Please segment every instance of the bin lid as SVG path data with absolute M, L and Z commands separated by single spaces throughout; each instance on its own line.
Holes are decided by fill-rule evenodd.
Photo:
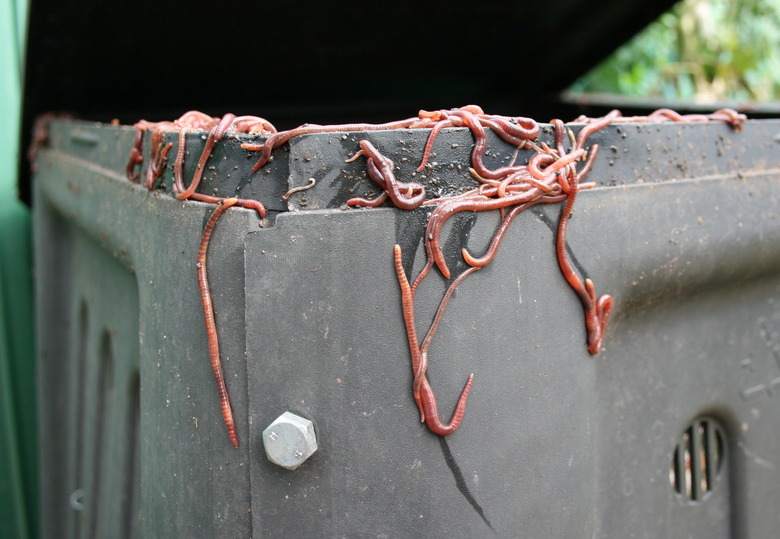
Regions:
M 134 121 L 156 110 L 178 114 L 189 108 L 253 111 L 270 103 L 282 108 L 311 103 L 327 108 L 348 109 L 355 103 L 404 101 L 417 108 L 463 105 L 464 98 L 487 107 L 493 102 L 535 98 L 560 91 L 670 7 L 674 1 L 631 2 L 608 0 L 597 5 L 577 0 L 554 2 L 443 1 L 421 2 L 404 1 L 371 3 L 337 2 L 189 2 L 185 8 L 181 2 L 140 0 L 132 3 L 37 0 L 31 4 L 26 85 L 29 113 L 70 110 L 82 116 L 92 114 Z
M 120 2 L 89 2 L 37 0 L 30 6 L 23 123 L 23 147 L 27 147 L 34 118 L 47 111 L 70 112 L 79 118 L 132 123 L 141 118 L 155 120 L 178 117 L 184 110 L 197 109 L 217 115 L 232 111 L 260 114 L 284 129 L 310 120 L 317 123 L 376 122 L 414 115 L 419 108 L 438 109 L 476 103 L 494 112 L 548 118 L 548 112 L 539 105 L 566 87 L 671 6 L 673 1 L 630 2 L 609 0 L 596 5 L 578 0 L 555 2 L 442 1 L 348 2 L 187 2 L 141 0 L 128 5 Z M 22 194 L 29 196 L 27 163 L 20 164 Z

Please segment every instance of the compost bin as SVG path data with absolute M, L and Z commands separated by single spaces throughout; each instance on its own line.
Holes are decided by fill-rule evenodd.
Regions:
M 155 150 L 147 130 L 140 171 L 127 165 L 139 131 L 129 127 L 52 120 L 47 145 L 39 150 L 35 179 L 44 486 L 49 521 L 81 535 L 281 536 L 463 536 L 627 536 L 641 529 L 653 536 L 771 534 L 777 516 L 767 511 L 777 480 L 772 449 L 778 445 L 776 393 L 780 378 L 777 344 L 780 322 L 777 121 L 747 121 L 737 130 L 723 121 L 614 123 L 590 134 L 587 147 L 600 146 L 587 179 L 596 186 L 581 190 L 569 224 L 565 247 L 576 271 L 614 299 L 600 354 L 589 354 L 582 303 L 560 271 L 555 244 L 563 203 L 530 206 L 509 226 L 494 260 L 459 283 L 430 345 L 426 382 L 434 388 L 445 423 L 470 373 L 474 380 L 459 430 L 445 437 L 426 430 L 411 394 L 414 378 L 394 244 L 400 245 L 402 272 L 414 277 L 428 261 L 426 224 L 437 206 L 354 208 L 348 201 L 380 194 L 360 150 L 366 140 L 392 163 L 397 178 L 424 186 L 430 198 L 454 196 L 472 187 L 472 130 L 462 126 L 440 131 L 426 168 L 416 172 L 431 128 L 322 132 L 293 137 L 256 173 L 257 145 L 271 136 L 228 132 L 214 146 L 197 191 L 205 195 L 261 200 L 267 213 L 239 207 L 225 210 L 208 245 L 208 272 L 222 360 L 239 446 L 229 442 L 209 361 L 209 343 L 197 280 L 203 231 L 220 205 L 174 197 L 176 162 L 181 159 L 184 178 L 194 177 L 208 131 L 168 130 Z M 413 304 L 421 341 L 449 284 L 466 268 L 461 248 L 481 255 L 502 220 L 498 211 L 465 211 L 450 218 L 441 231 L 441 248 L 452 270 L 448 280 L 436 267 L 417 289 Z M 283 469 L 267 459 L 263 432 L 284 411 L 312 422 L 318 450 L 296 470 Z M 512 147 L 488 129 L 488 169 L 528 162 L 537 151 Z M 151 191 L 143 183 L 156 151 L 171 144 Z M 554 148 L 554 128 L 543 124 L 535 144 Z M 570 142 L 585 125 L 570 123 Z M 401 195 L 417 194 L 411 183 Z

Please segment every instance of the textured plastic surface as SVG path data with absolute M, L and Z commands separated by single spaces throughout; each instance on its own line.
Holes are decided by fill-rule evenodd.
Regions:
M 616 305 L 600 356 L 587 354 L 581 304 L 559 272 L 553 248 L 559 206 L 536 207 L 517 217 L 493 264 L 465 280 L 454 295 L 431 350 L 429 377 L 446 417 L 470 372 L 476 376 L 463 423 L 454 435 L 440 439 L 422 426 L 411 393 L 412 378 L 392 257 L 392 244 L 401 243 L 408 270 L 424 264 L 423 231 L 427 210 L 344 209 L 346 197 L 372 190 L 361 162 L 346 164 L 362 133 L 302 136 L 277 153 L 271 168 L 252 176 L 254 157 L 229 138 L 215 155 L 202 185 L 203 192 L 258 197 L 275 211 L 262 223 L 252 211 L 230 208 L 216 227 L 208 257 L 226 377 L 236 419 L 240 448 L 228 443 L 210 368 L 195 274 L 195 258 L 203 226 L 214 207 L 148 191 L 125 180 L 124 166 L 134 135 L 130 129 L 65 122 L 53 123 L 50 148 L 40 154 L 36 201 L 45 534 L 64 529 L 71 535 L 215 536 L 679 537 L 769 537 L 778 530 L 780 341 L 780 154 L 777 150 L 780 121 L 749 122 L 739 134 L 722 124 L 614 126 L 593 135 L 603 150 L 589 178 L 601 187 L 580 194 L 569 230 L 569 248 L 576 264 Z M 670 476 L 679 457 L 697 450 L 674 452 L 690 425 L 702 417 L 714 421 L 724 436 L 714 485 L 695 503 L 676 492 Z M 261 431 L 287 409 L 314 422 L 319 450 L 296 471 L 283 470 L 266 460 Z M 443 132 L 431 167 L 422 175 L 429 190 L 455 191 L 467 184 L 471 135 L 456 129 Z M 498 221 L 494 214 L 461 215 L 445 228 L 443 239 L 453 266 L 463 243 L 481 253 Z M 400 179 L 411 176 L 428 132 L 394 131 L 364 135 L 395 162 Z M 419 324 L 432 314 L 446 283 L 432 276 L 421 285 L 416 304 Z M 512 151 L 493 140 L 495 165 L 512 159 Z M 315 187 L 282 200 L 280 195 L 314 177 Z M 193 134 L 190 167 L 199 152 Z

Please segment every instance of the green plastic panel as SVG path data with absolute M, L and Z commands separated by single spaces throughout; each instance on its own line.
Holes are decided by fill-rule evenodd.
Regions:
M 35 374 L 33 355 L 33 334 L 30 211 L 18 198 L 17 173 L 20 156 L 19 135 L 24 41 L 28 3 L 24 0 L 0 0 L 0 95 L 4 96 L 0 104 L 0 168 L 0 508 L 0 537 L 26 538 L 37 535 L 37 464 Z

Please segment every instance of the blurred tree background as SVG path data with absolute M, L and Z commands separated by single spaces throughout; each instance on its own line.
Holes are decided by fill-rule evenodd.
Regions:
M 683 0 L 574 84 L 570 90 L 574 93 L 610 93 L 633 97 L 691 101 L 704 104 L 718 102 L 766 102 L 780 100 L 780 0 Z

